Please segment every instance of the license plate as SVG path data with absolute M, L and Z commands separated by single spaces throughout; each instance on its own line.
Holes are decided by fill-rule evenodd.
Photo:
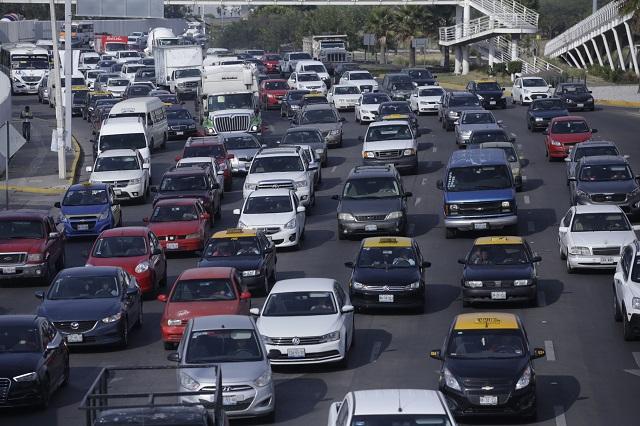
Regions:
M 365 225 L 364 229 L 366 230 L 364 231 L 377 231 L 377 225 Z
M 81 343 L 83 340 L 83 335 L 81 334 L 67 334 L 66 337 L 67 342 L 72 343 Z
M 179 135 L 184 135 L 184 132 L 182 131 L 178 131 L 177 130 L 176 135 L 181 136 Z
M 290 358 L 304 358 L 306 353 L 304 348 L 289 348 L 287 351 L 287 357 Z
M 83 230 L 87 230 L 89 229 L 89 225 L 87 224 L 79 224 L 77 227 L 77 229 L 82 231 Z
M 488 228 L 488 224 L 486 223 L 474 223 L 473 227 L 474 227 L 475 230 L 484 230 Z
M 4 274 L 15 274 L 16 272 L 16 268 L 14 267 L 3 267 L 2 270 Z
M 496 396 L 487 395 L 485 396 L 480 396 L 480 401 L 479 401 L 481 405 L 497 405 L 498 401 L 498 397 Z
M 277 100 L 277 104 L 279 105 L 283 102 L 281 100 Z
M 577 104 L 578 109 L 579 108 L 583 108 L 584 106 L 584 104 Z
M 505 300 L 506 298 L 506 292 L 502 291 L 498 291 L 494 292 L 491 292 L 491 299 L 494 300 Z
M 167 243 L 167 249 L 177 249 L 179 248 L 179 244 L 177 243 Z
M 489 104 L 492 105 L 496 105 L 496 101 L 490 101 Z
M 223 394 L 223 405 L 235 405 L 238 403 L 238 399 L 237 396 L 233 395 L 229 396 L 224 396 Z
M 388 303 L 393 303 L 394 301 L 394 295 L 390 294 L 383 294 L 379 295 L 379 302 Z
M 610 264 L 615 263 L 615 261 L 613 257 L 601 257 L 600 259 L 600 263 L 606 264 Z

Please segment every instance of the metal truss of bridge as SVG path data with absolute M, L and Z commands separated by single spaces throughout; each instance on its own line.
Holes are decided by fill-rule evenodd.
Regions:
M 544 52 L 545 56 L 553 58 L 561 58 L 572 67 L 583 68 L 597 64 L 601 66 L 609 66 L 611 70 L 617 69 L 634 71 L 636 75 L 640 76 L 635 39 L 629 23 L 634 13 L 624 14 L 621 9 L 624 1 L 615 1 L 606 5 L 582 21 L 573 26 L 547 43 Z

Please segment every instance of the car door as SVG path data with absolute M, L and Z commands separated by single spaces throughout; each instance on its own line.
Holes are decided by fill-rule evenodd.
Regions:
M 512 90 L 512 97 L 514 101 L 519 99 L 521 95 L 521 86 L 522 82 L 521 78 L 517 78 L 514 83 Z
M 141 155 L 139 151 L 136 151 L 136 155 L 138 163 L 138 167 L 141 171 L 142 181 L 144 185 L 145 192 L 149 185 L 149 171 L 148 169 L 144 167 L 144 160 Z
M 263 255 L 265 256 L 266 272 L 268 276 L 275 276 L 275 269 L 277 260 L 276 255 L 275 247 L 274 243 L 267 238 L 264 234 L 258 234 L 257 238 L 261 248 Z
M 133 327 L 140 313 L 141 305 L 139 300 L 140 292 L 134 294 L 128 294 L 129 289 L 138 286 L 134 278 L 130 277 L 128 273 L 124 271 L 120 271 L 119 276 L 119 280 L 121 288 L 122 301 L 126 312 L 129 328 Z
M 338 311 L 340 315 L 340 321 L 342 329 L 344 329 L 348 340 L 345 341 L 347 351 L 350 348 L 353 337 L 354 329 L 353 325 L 354 321 L 353 316 L 353 312 L 342 313 L 342 308 L 346 305 L 350 305 L 348 298 L 340 283 L 334 282 L 334 294 L 336 298 L 338 305 Z
M 615 291 L 619 306 L 622 306 L 626 295 L 627 285 L 633 264 L 633 249 L 631 245 L 627 245 L 624 249 L 620 262 L 620 268 L 615 271 L 614 280 Z
M 332 86 L 327 93 L 327 99 L 328 103 L 333 105 L 335 107 L 334 103 L 333 102 L 333 96 L 335 88 L 335 86 Z
M 160 283 L 164 277 L 166 272 L 166 263 L 163 251 L 160 243 L 158 239 L 152 231 L 149 231 L 147 235 L 147 239 L 149 247 L 150 259 L 149 261 L 154 272 L 154 278 L 156 281 L 156 283 Z M 160 254 L 154 254 L 153 255 L 154 251 Z
M 292 190 L 291 195 L 292 199 L 296 216 L 296 222 L 298 223 L 299 229 L 299 236 L 303 233 L 305 228 L 306 216 L 305 212 L 298 212 L 298 208 L 300 205 L 298 198 L 298 196 Z
M 221 209 L 221 187 L 218 182 L 215 178 L 210 172 L 206 174 L 207 183 L 211 189 L 212 193 L 212 198 L 214 201 L 213 214 Z
M 249 311 L 251 307 L 251 299 L 242 299 L 240 296 L 243 292 L 249 291 L 246 287 L 242 285 L 242 281 L 241 274 L 237 271 L 231 276 L 232 284 L 234 288 L 238 298 L 238 310 L 237 314 L 242 315 L 249 315 Z
M 566 228 L 565 232 L 559 232 L 558 239 L 561 252 L 567 253 L 568 251 L 567 247 L 569 243 L 568 241 L 574 213 L 574 207 L 571 207 L 564 217 L 562 218 L 561 223 L 561 227 Z

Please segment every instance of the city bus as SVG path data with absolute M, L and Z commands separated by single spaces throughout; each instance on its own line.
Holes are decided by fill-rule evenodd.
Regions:
M 46 73 L 47 75 L 49 68 L 49 56 L 47 50 L 36 46 L 32 44 L 22 43 L 16 44 L 3 44 L 0 50 L 0 66 L 3 72 L 8 76 L 11 81 L 11 90 L 12 94 L 26 93 L 29 94 L 36 94 L 38 90 L 38 86 Z

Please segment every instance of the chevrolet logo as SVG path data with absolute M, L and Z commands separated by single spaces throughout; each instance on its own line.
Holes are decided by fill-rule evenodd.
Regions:
M 495 388 L 492 386 L 484 386 L 480 389 L 487 391 L 493 390 Z
M 223 392 L 231 392 L 232 390 L 233 389 L 229 386 L 225 386 L 223 387 L 222 388 Z

